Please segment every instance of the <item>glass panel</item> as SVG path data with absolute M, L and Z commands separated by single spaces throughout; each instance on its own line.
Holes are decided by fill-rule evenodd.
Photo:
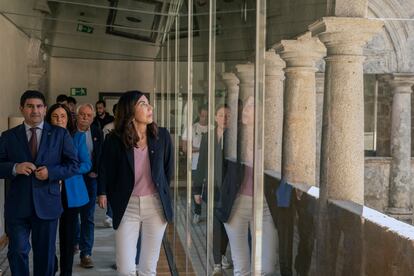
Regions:
M 376 146 L 376 139 L 377 111 L 378 85 L 376 75 L 366 74 L 364 76 L 364 147 L 366 156 L 375 156 Z
M 413 199 L 410 193 L 413 144 L 412 103 L 414 26 L 412 1 L 397 1 L 391 5 L 382 5 L 380 0 L 365 1 L 367 10 L 346 0 L 157 0 L 31 0 L 1 0 L 0 7 L 2 54 L 3 70 L 7 77 L 4 91 L 18 91 L 9 75 L 25 74 L 20 84 L 44 91 L 51 105 L 58 94 L 74 92 L 79 103 L 95 103 L 100 97 L 108 100 L 107 112 L 125 90 L 137 89 L 150 93 L 156 124 L 169 130 L 175 147 L 175 174 L 170 189 L 175 218 L 167 227 L 161 259 L 168 259 L 172 274 L 210 275 L 218 271 L 227 274 L 292 274 L 293 269 L 299 274 L 331 275 L 335 273 L 317 273 L 316 246 L 322 247 L 328 236 L 332 241 L 325 266 L 336 269 L 336 274 L 357 275 L 362 268 L 361 259 L 371 265 L 370 256 L 361 255 L 371 250 L 362 211 L 368 206 L 403 221 L 412 223 Z M 309 39 L 318 44 L 318 37 L 330 48 L 326 57 L 305 44 Z M 373 22 L 384 22 L 384 28 L 376 33 Z M 106 219 L 104 210 L 97 210 L 98 221 Z M 358 16 L 365 16 L 371 21 L 360 25 Z M 112 263 L 113 251 L 101 253 Z M 321 26 L 304 35 L 317 20 Z M 333 27 L 338 33 L 319 35 L 314 32 L 329 32 Z M 97 244 L 104 242 L 103 235 L 96 235 Z M 370 265 L 364 270 L 368 275 L 375 266 Z M 316 226 L 327 233 L 316 235 Z M 318 197 L 320 181 L 322 205 Z M 322 26 L 324 21 L 331 20 L 328 27 Z M 278 46 L 282 41 L 291 48 Z M 277 61 L 286 69 L 276 68 Z M 4 115 L 15 113 L 5 109 Z M 322 206 L 318 222 L 318 206 Z
M 188 46 L 188 77 L 189 75 L 187 104 L 188 102 L 187 123 L 188 129 L 191 129 L 191 144 L 189 139 L 187 147 L 192 149 L 187 168 L 189 173 L 191 170 L 191 181 L 187 196 L 187 206 L 192 206 L 188 214 L 190 219 L 189 230 L 191 234 L 192 250 L 189 256 L 193 264 L 194 272 L 198 274 L 205 275 L 211 271 L 208 260 L 208 237 L 207 233 L 208 225 L 207 215 L 208 215 L 207 195 L 206 191 L 207 183 L 207 176 L 209 172 L 206 155 L 201 152 L 201 144 L 206 142 L 208 127 L 208 72 L 207 74 L 208 54 L 200 58 L 199 53 L 208 53 L 209 48 L 208 39 L 208 31 L 200 32 L 201 27 L 208 30 L 208 13 L 209 5 L 199 6 L 197 1 L 189 1 L 192 5 L 191 22 L 188 23 L 191 39 Z M 201 11 L 208 11 L 203 15 L 199 15 Z

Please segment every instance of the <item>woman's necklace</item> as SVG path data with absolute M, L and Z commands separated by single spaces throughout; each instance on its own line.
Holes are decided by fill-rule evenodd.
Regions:
M 138 147 L 143 149 L 144 148 L 147 146 L 147 136 L 145 136 L 141 138 L 140 139 L 137 143 L 137 145 Z

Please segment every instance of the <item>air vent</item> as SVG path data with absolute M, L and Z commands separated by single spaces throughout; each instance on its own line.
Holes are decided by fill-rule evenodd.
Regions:
M 128 16 L 126 18 L 129 22 L 138 23 L 142 22 L 142 20 L 136 17 Z

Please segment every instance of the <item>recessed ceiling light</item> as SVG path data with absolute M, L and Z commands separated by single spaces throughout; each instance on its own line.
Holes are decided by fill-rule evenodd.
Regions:
M 136 17 L 128 16 L 127 15 L 126 19 L 131 22 L 135 23 L 139 23 L 143 21 L 142 20 Z

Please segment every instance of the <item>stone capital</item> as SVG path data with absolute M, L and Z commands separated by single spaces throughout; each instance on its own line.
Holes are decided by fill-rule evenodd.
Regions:
M 39 90 L 41 89 L 40 85 L 41 79 L 45 76 L 46 72 L 46 68 L 41 66 L 29 66 L 28 69 L 28 88 L 31 89 Z
M 274 76 L 279 77 L 283 79 L 284 78 L 284 74 L 283 70 L 286 66 L 286 64 L 284 60 L 280 58 L 280 57 L 273 49 L 266 52 L 265 61 L 265 75 L 268 76 Z
M 46 0 L 36 0 L 34 6 L 33 10 L 36 10 L 43 14 L 48 15 L 52 14 L 51 13 L 50 6 L 49 8 L 48 1 Z
M 328 13 L 331 15 L 343 17 L 365 17 L 367 16 L 368 4 L 368 0 L 334 0 L 336 1 L 331 1 L 328 5 Z
M 321 59 L 326 55 L 326 50 L 325 46 L 321 43 L 317 37 L 312 37 L 311 32 L 307 32 L 293 40 L 283 40 L 278 44 L 274 45 L 275 50 L 286 62 L 288 67 L 311 67 L 316 69 L 316 62 Z
M 46 72 L 46 68 L 43 66 L 29 66 L 28 68 L 28 72 L 29 74 L 38 75 L 44 75 Z
M 388 74 L 381 77 L 381 79 L 387 83 L 392 89 L 392 93 L 394 94 L 399 93 L 412 93 L 413 91 L 414 79 L 414 73 L 395 73 L 393 74 Z
M 43 54 L 41 47 L 42 43 L 41 40 L 33 37 L 31 37 L 29 41 L 29 43 L 27 53 L 28 60 L 29 66 L 35 67 L 41 65 L 42 61 L 42 52 Z
M 318 36 L 320 40 L 327 46 L 328 55 L 354 55 L 363 56 L 363 47 L 373 36 L 381 31 L 384 24 L 382 21 L 364 18 L 346 17 L 324 17 L 308 27 L 313 36 Z
M 225 85 L 229 87 L 236 86 L 241 82 L 239 80 L 234 73 L 229 72 L 225 72 L 221 74 L 222 80 L 222 81 Z
M 250 63 L 245 63 L 247 64 L 237 64 L 235 67 L 236 71 L 236 75 L 239 79 L 240 80 L 240 84 L 250 83 L 254 83 L 254 64 Z

